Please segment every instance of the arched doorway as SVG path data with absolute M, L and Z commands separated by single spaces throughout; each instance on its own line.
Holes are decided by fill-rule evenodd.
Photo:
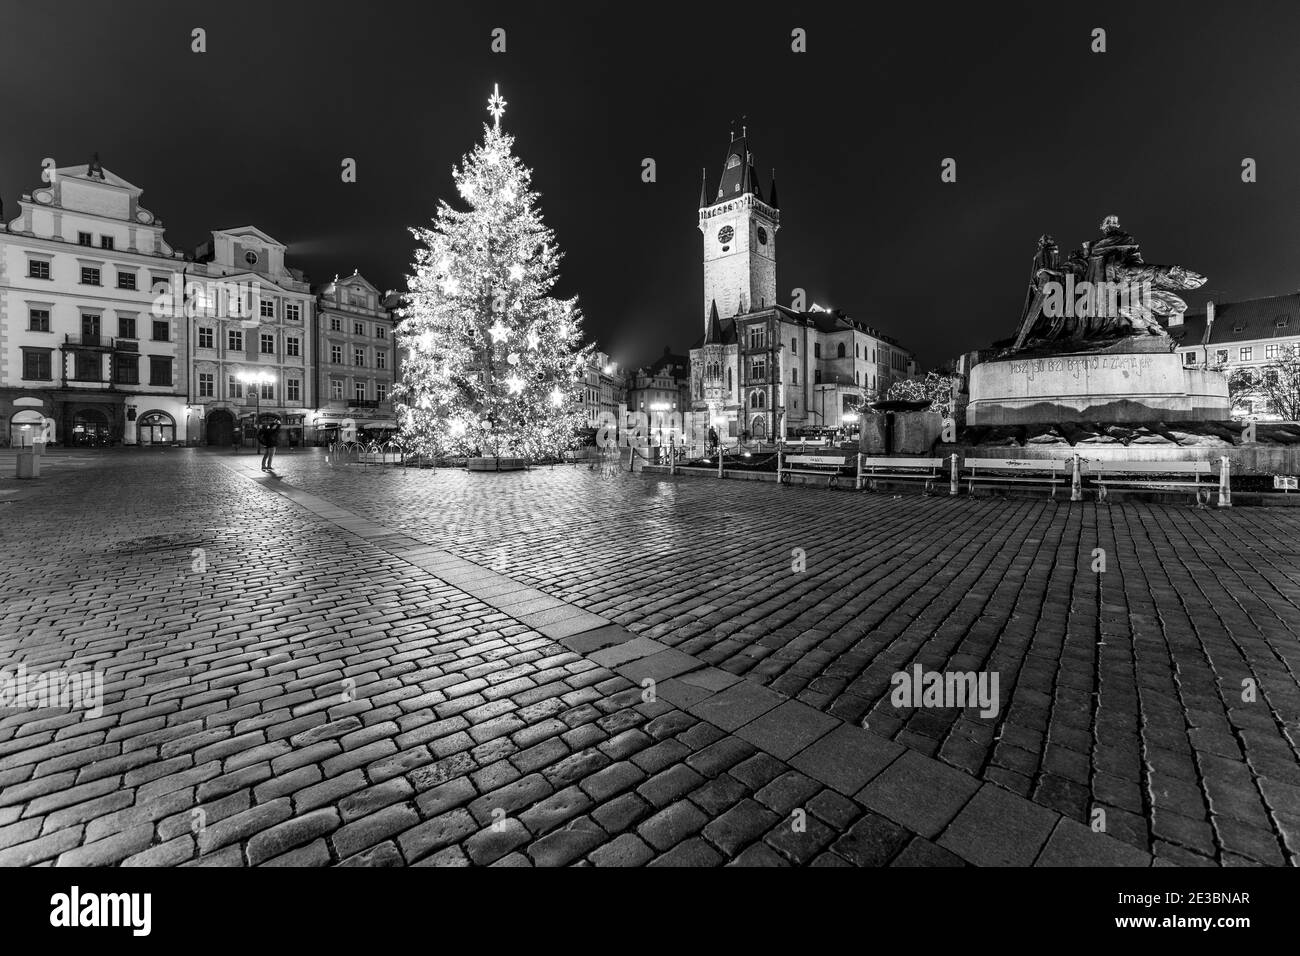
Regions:
M 110 439 L 109 425 L 104 413 L 94 409 L 85 409 L 74 414 L 71 444 L 81 446 L 95 446 L 108 444 Z
M 31 446 L 45 434 L 45 418 L 40 412 L 29 410 L 15 412 L 10 424 L 10 445 L 14 447 Z
M 159 411 L 149 411 L 140 416 L 137 421 L 137 440 L 140 445 L 163 444 L 173 444 L 176 440 L 176 432 L 175 421 L 169 414 Z
M 767 425 L 765 416 L 755 416 L 752 423 L 751 432 L 753 436 L 756 440 L 764 440 L 767 436 Z
M 234 417 L 228 410 L 217 410 L 210 413 L 207 417 L 207 444 L 212 445 L 228 446 L 233 443 Z

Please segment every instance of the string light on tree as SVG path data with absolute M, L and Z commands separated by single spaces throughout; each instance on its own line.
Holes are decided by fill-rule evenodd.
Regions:
M 412 230 L 418 241 L 398 333 L 400 344 L 411 350 L 400 385 L 393 391 L 404 439 L 425 453 L 526 457 L 555 452 L 570 445 L 582 420 L 577 404 L 580 378 L 592 347 L 581 345 L 582 319 L 576 300 L 551 297 L 562 255 L 549 228 L 544 224 L 529 170 L 513 152 L 514 139 L 500 127 L 506 103 L 495 85 L 487 106 L 492 122 L 483 126 L 483 138 L 452 172 L 464 209 L 440 201 L 431 226 Z M 514 351 L 497 347 L 514 342 Z

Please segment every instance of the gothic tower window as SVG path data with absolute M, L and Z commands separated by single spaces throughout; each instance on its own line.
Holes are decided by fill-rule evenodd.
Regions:
M 839 343 L 837 350 L 837 357 L 842 358 L 846 357 L 846 349 L 844 343 Z

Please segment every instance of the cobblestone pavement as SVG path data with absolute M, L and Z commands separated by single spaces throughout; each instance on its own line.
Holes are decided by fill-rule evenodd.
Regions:
M 1300 766 L 1297 762 L 1296 521 L 1285 513 L 885 496 L 697 479 L 613 478 L 574 467 L 509 475 L 329 466 L 317 452 L 281 456 L 276 480 L 259 474 L 255 456 L 175 450 L 109 454 L 94 469 L 60 468 L 8 499 L 0 532 L 0 668 L 103 670 L 104 712 L 0 710 L 0 864 L 726 864 L 896 865 L 1293 863 L 1300 823 Z M 1001 711 L 897 710 L 888 703 L 889 674 L 917 662 L 927 669 L 997 670 Z M 1082 825 L 1105 808 L 1106 834 Z M 792 549 L 802 548 L 807 570 L 792 572 Z M 1105 549 L 1106 571 L 1091 571 L 1095 548 Z M 1258 683 L 1255 701 L 1242 700 L 1243 679 Z

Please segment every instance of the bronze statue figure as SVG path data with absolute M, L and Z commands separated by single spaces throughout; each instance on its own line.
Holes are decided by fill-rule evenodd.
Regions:
M 1182 314 L 1188 306 L 1175 292 L 1200 288 L 1207 278 L 1176 265 L 1145 264 L 1137 241 L 1121 227 L 1117 216 L 1106 216 L 1101 225 L 1102 237 L 1077 249 L 1061 264 L 1058 247 L 1050 234 L 1040 237 L 1014 350 L 1047 345 L 1093 345 L 1130 336 L 1168 336 L 1158 319 Z M 1079 308 L 1074 307 L 1077 293 Z

